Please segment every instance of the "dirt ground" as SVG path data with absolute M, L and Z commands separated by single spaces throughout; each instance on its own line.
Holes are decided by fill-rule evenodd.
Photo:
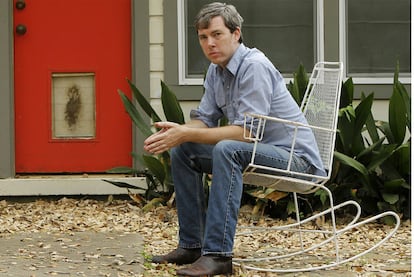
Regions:
M 157 265 L 145 260 L 152 254 L 164 254 L 176 247 L 178 227 L 175 208 L 159 207 L 145 213 L 136 202 L 129 199 L 108 199 L 68 198 L 44 199 L 37 198 L 26 201 L 19 201 L 7 199 L 0 200 L 0 244 L 3 251 L 0 252 L 0 276 L 175 276 L 176 265 Z M 323 270 L 311 272 L 285 274 L 260 272 L 239 267 L 234 267 L 234 276 L 252 277 L 269 276 L 398 276 L 411 276 L 411 222 L 406 220 L 402 224 L 395 236 L 376 250 L 358 259 L 331 270 Z M 236 238 L 235 255 L 242 255 L 246 252 L 252 252 L 253 247 L 259 247 L 289 249 L 296 245 L 297 241 L 288 236 L 265 235 L 261 237 L 256 235 Z M 376 240 L 392 227 L 374 223 L 346 235 L 341 247 L 347 253 L 358 251 L 358 247 Z M 240 217 L 240 225 L 250 224 L 249 208 L 243 207 Z M 254 225 L 283 224 L 287 223 L 263 218 Z M 333 249 L 326 249 L 327 253 Z

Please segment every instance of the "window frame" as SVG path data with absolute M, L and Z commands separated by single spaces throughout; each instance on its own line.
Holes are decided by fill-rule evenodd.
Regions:
M 178 85 L 183 86 L 194 86 L 194 85 L 198 86 L 203 84 L 203 78 L 194 78 L 186 76 L 186 45 L 185 20 L 186 16 L 185 5 L 185 0 L 177 0 L 177 22 L 178 50 Z M 315 11 L 314 19 L 316 26 L 315 30 L 316 32 L 316 36 L 315 40 L 316 42 L 315 49 L 316 61 L 324 61 L 324 7 L 323 0 L 315 0 L 316 4 Z M 292 76 L 284 79 L 288 83 L 292 80 Z
M 342 61 L 344 66 L 344 73 L 343 79 L 347 79 L 351 77 L 354 84 L 393 84 L 394 78 L 394 73 L 379 73 L 374 76 L 365 76 L 367 77 L 360 76 L 348 76 L 348 67 L 347 60 L 348 62 L 347 51 L 347 0 L 340 0 L 339 7 L 339 51 L 340 61 Z M 403 73 L 399 72 L 399 81 L 403 84 L 411 84 L 411 78 L 410 73 L 405 72 Z

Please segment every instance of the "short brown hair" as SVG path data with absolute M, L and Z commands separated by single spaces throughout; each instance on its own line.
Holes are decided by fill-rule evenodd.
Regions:
M 196 30 L 204 29 L 208 28 L 210 23 L 211 19 L 217 16 L 221 16 L 223 18 L 225 26 L 229 29 L 232 34 L 238 27 L 241 31 L 243 19 L 238 12 L 234 6 L 225 3 L 215 2 L 208 4 L 204 5 L 197 15 L 195 19 L 195 23 L 194 23 Z M 243 39 L 241 34 L 239 41 L 242 44 Z

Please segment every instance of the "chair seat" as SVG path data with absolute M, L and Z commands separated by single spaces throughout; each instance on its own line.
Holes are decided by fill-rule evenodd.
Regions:
M 295 179 L 287 177 L 283 178 L 272 178 L 265 174 L 261 175 L 257 173 L 251 172 L 245 172 L 243 176 L 243 182 L 246 184 L 265 187 L 277 190 L 277 191 L 290 192 L 296 192 L 304 194 L 307 194 L 315 191 L 315 189 L 319 189 L 319 187 L 304 183 L 303 181 L 299 182 Z

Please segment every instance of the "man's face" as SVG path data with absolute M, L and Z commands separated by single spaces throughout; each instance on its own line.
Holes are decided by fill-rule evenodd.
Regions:
M 240 32 L 239 28 L 232 33 L 231 33 L 229 29 L 225 26 L 223 18 L 220 15 L 211 19 L 210 24 L 207 29 L 199 29 L 198 34 L 199 42 L 203 51 L 205 55 L 212 63 L 220 65 L 221 67 L 225 67 L 236 50 L 239 45 Z

